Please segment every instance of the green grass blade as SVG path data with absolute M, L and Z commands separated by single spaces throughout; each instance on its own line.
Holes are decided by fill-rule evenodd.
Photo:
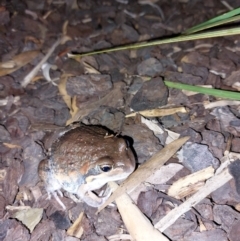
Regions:
M 199 27 L 196 26 L 192 28 L 185 31 L 184 34 L 190 34 L 201 31 L 207 29 L 218 26 L 228 23 L 236 21 L 239 21 L 240 20 L 240 16 L 238 16 L 240 15 L 229 18 L 225 19 L 215 22 L 205 25 L 203 25 Z
M 240 8 L 238 8 L 223 14 L 217 17 L 211 19 L 207 21 L 193 27 L 189 29 L 184 32 L 186 34 L 188 34 L 199 31 L 203 29 L 207 29 L 209 25 L 216 24 L 217 22 L 226 20 L 235 16 L 239 14 L 240 14 Z M 216 26 L 218 25 L 214 25 L 212 26 Z
M 223 98 L 225 99 L 240 100 L 240 92 L 236 92 L 223 90 L 215 89 L 211 89 L 203 87 L 195 86 L 175 82 L 167 81 L 168 80 L 164 81 L 165 85 L 171 88 L 174 88 L 183 90 L 194 91 L 192 92 L 200 93 L 217 97 Z
M 116 47 L 108 49 L 101 50 L 80 54 L 68 54 L 68 57 L 72 58 L 76 58 L 86 56 L 98 54 L 106 53 L 123 50 L 134 49 L 144 47 L 159 45 L 164 44 L 180 42 L 184 41 L 195 40 L 203 39 L 208 38 L 219 37 L 235 35 L 240 34 L 240 28 L 238 27 L 236 28 L 227 29 L 221 30 L 217 30 L 209 32 L 204 33 L 200 33 L 189 35 L 179 35 L 181 36 L 166 39 L 153 41 L 145 42 L 134 44 Z

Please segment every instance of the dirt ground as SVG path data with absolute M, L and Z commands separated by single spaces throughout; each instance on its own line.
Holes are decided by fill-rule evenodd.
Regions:
M 15 240 L 23 241 L 50 240 L 82 241 L 132 240 L 124 224 L 115 204 L 110 205 L 96 215 L 96 209 L 82 202 L 74 202 L 65 191 L 60 198 L 66 207 L 65 211 L 54 198 L 48 199 L 46 190 L 38 175 L 38 166 L 41 160 L 45 159 L 52 142 L 50 135 L 68 124 L 79 122 L 89 125 L 100 125 L 127 138 L 134 151 L 137 165 L 139 167 L 170 142 L 181 137 L 190 136 L 189 140 L 177 154 L 173 155 L 165 165 L 166 171 L 157 176 L 157 182 L 151 181 L 142 183 L 141 188 L 133 194 L 132 199 L 154 225 L 175 207 L 186 201 L 188 197 L 204 185 L 205 180 L 200 181 L 188 188 L 185 195 L 170 195 L 170 189 L 177 180 L 211 166 L 216 170 L 230 154 L 236 159 L 240 154 L 240 102 L 211 105 L 219 100 L 215 97 L 169 88 L 164 84 L 164 80 L 194 85 L 206 85 L 218 89 L 238 91 L 240 72 L 240 36 L 234 36 L 162 45 L 75 58 L 70 58 L 68 54 L 82 53 L 139 42 L 174 36 L 197 24 L 229 11 L 228 7 L 236 8 L 240 5 L 238 1 L 230 0 L 226 1 L 166 0 L 153 1 L 103 0 L 58 0 L 39 1 L 23 0 L 1 0 L 0 5 L 0 153 L 0 240 L 6 241 Z M 234 178 L 207 196 L 162 233 L 171 241 L 194 241 L 240 241 L 240 185 L 238 175 L 239 166 L 237 161 L 230 171 Z M 25 78 L 43 59 L 55 43 L 56 46 L 44 64 L 29 81 Z M 178 108 L 171 112 L 154 116 L 136 113 L 144 110 L 159 109 L 172 110 Z M 60 39 L 65 35 L 64 41 L 56 43 Z M 71 228 L 79 220 L 77 227 Z

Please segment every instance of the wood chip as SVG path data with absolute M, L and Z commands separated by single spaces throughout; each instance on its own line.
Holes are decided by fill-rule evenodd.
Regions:
M 168 195 L 174 197 L 178 199 L 181 199 L 194 193 L 199 190 L 200 187 L 204 185 L 203 181 L 204 181 L 208 179 L 214 175 L 214 168 L 211 166 L 208 167 L 192 174 L 186 176 L 173 183 L 171 187 L 170 187 L 168 191 Z M 197 184 L 201 183 L 200 184 L 200 185 Z

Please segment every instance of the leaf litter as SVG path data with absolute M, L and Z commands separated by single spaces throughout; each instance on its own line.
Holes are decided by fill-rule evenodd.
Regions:
M 237 240 L 237 228 L 226 228 L 222 230 L 214 224 L 220 222 L 227 226 L 220 218 L 220 214 L 225 210 L 234 217 L 233 227 L 237 227 L 239 221 L 237 188 L 239 184 L 235 174 L 234 180 L 226 168 L 239 155 L 238 151 L 239 135 L 238 131 L 239 105 L 238 101 L 226 101 L 200 94 L 186 95 L 180 90 L 167 88 L 168 94 L 164 92 L 164 80 L 168 79 L 186 84 L 199 84 L 210 85 L 216 88 L 239 88 L 238 80 L 239 54 L 233 43 L 234 39 L 228 38 L 229 43 L 216 40 L 206 40 L 203 44 L 186 42 L 179 45 L 168 44 L 160 48 L 154 47 L 134 51 L 130 55 L 127 51 L 84 58 L 76 61 L 84 66 L 84 74 L 109 75 L 112 86 L 106 93 L 86 90 L 83 97 L 77 94 L 71 95 L 75 91 L 67 88 L 71 77 L 75 77 L 74 69 L 64 72 L 63 66 L 68 52 L 86 52 L 92 49 L 102 49 L 108 46 L 128 43 L 134 39 L 147 39 L 160 37 L 181 30 L 186 23 L 189 28 L 194 18 L 202 19 L 201 11 L 207 11 L 213 7 L 223 10 L 221 6 L 213 6 L 209 3 L 199 3 L 189 13 L 189 19 L 178 16 L 166 23 L 160 11 L 173 11 L 172 8 L 181 9 L 183 16 L 185 9 L 180 2 L 173 6 L 157 1 L 143 9 L 140 3 L 129 3 L 129 9 L 121 2 L 111 2 L 95 11 L 93 1 L 87 3 L 67 4 L 67 11 L 53 11 L 56 3 L 40 4 L 13 5 L 15 16 L 10 8 L 3 7 L 0 13 L 0 23 L 4 31 L 10 26 L 14 30 L 3 38 L 3 45 L 9 52 L 1 52 L 2 58 L 0 66 L 0 94 L 2 102 L 0 112 L 2 131 L 2 141 L 0 182 L 2 189 L 0 196 L 0 213 L 1 221 L 0 236 L 5 240 L 19 238 L 23 240 L 52 239 L 64 240 L 80 238 L 84 240 L 109 240 L 115 235 L 120 238 L 130 239 L 128 233 L 137 240 L 151 239 L 164 240 L 204 240 L 208 237 L 234 241 Z M 69 216 L 61 212 L 53 200 L 47 200 L 43 188 L 37 183 L 36 172 L 38 164 L 44 157 L 43 143 L 51 143 L 49 133 L 79 120 L 87 124 L 103 124 L 116 132 L 129 137 L 138 158 L 138 169 L 112 195 L 110 200 L 116 199 L 117 206 L 124 222 L 125 228 L 115 206 L 108 206 L 97 215 L 95 210 L 82 203 L 74 203 L 71 199 L 64 196 L 63 201 L 71 212 Z M 189 136 L 191 142 L 208 147 L 208 151 L 222 164 L 213 177 L 213 167 L 207 167 L 196 172 L 192 167 L 191 159 L 182 154 L 187 160 L 179 164 L 179 155 L 173 155 L 188 138 L 183 136 Z M 37 16 L 44 24 L 39 32 L 33 27 Z M 39 70 L 48 59 L 49 67 L 42 76 Z M 141 11 L 137 13 L 139 26 L 136 25 L 132 12 L 137 12 L 136 4 Z M 151 212 L 145 218 L 143 203 L 147 204 Z M 202 218 L 206 214 L 204 210 L 214 211 L 214 217 Z M 93 13 L 93 18 L 85 19 L 83 12 Z M 155 164 L 148 164 L 157 153 L 159 157 Z M 134 187 L 133 195 L 134 205 L 128 196 Z M 117 224 L 113 229 L 108 220 L 115 220 Z M 59 33 L 66 37 L 64 42 L 59 40 Z M 40 55 L 48 52 L 39 64 Z M 31 214 L 33 210 L 40 210 L 39 215 Z M 69 20 L 64 23 L 61 17 L 65 15 Z M 180 142 L 178 146 L 168 149 L 172 144 Z M 229 208 L 229 203 L 236 209 L 234 213 Z M 59 220 L 65 220 L 67 225 L 60 225 Z M 50 66 L 57 66 L 50 75 Z M 192 207 L 203 212 L 197 215 Z M 166 194 L 172 195 L 183 200 L 176 200 Z M 214 204 L 206 197 L 212 195 Z M 29 72 L 33 66 L 37 66 L 34 72 Z M 200 167 L 202 163 L 198 159 L 196 166 Z M 112 120 L 118 120 L 118 124 L 111 124 Z M 7 217 L 17 217 L 21 222 Z M 129 117 L 122 120 L 119 116 Z M 25 8 L 25 15 L 22 11 L 21 7 Z M 47 12 L 46 16 L 41 16 L 43 12 Z M 197 220 L 200 226 L 196 230 Z M 186 218 L 179 217 L 185 213 Z M 20 28 L 18 21 L 23 23 Z M 3 230 L 13 230 L 9 233 Z M 97 22 L 92 21 L 96 16 Z M 47 31 L 52 34 L 46 36 Z M 52 79 L 57 86 L 53 86 Z

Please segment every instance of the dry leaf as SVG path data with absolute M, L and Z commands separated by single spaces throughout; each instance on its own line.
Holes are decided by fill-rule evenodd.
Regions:
M 67 121 L 66 125 L 70 125 L 71 123 L 75 122 L 74 120 L 76 115 L 77 115 L 78 112 L 79 114 L 79 108 L 77 106 L 77 97 L 75 96 L 72 98 L 71 109 L 70 113 L 72 117 Z
M 42 208 L 30 208 L 32 209 L 21 210 L 14 214 L 14 217 L 23 223 L 23 224 L 30 230 L 31 234 L 37 224 L 39 223 L 42 218 L 43 210 Z
M 38 75 L 34 77 L 33 77 L 32 81 L 31 79 L 32 83 L 33 83 L 43 79 L 43 76 L 42 75 Z
M 4 143 L 2 144 L 11 149 L 16 148 L 23 148 L 21 146 L 9 143 Z
M 66 89 L 66 85 L 68 77 L 72 76 L 70 75 L 63 74 L 60 79 L 60 81 L 58 85 L 58 88 L 61 95 L 64 101 L 70 110 L 71 110 L 71 102 L 72 102 L 70 94 L 69 96 Z
M 12 73 L 20 68 L 24 66 L 30 62 L 37 57 L 37 55 L 41 52 L 37 50 L 33 50 L 35 51 L 30 51 L 24 52 L 18 55 L 14 56 L 12 60 L 10 61 L 0 63 L 0 76 L 4 76 Z
M 138 113 L 146 117 L 159 117 L 171 115 L 179 112 L 183 113 L 187 113 L 186 108 L 184 107 L 175 107 L 177 108 L 162 109 L 158 109 L 146 110 L 132 113 L 125 116 L 126 118 L 131 117 L 137 116 L 135 115 Z
M 112 202 L 118 197 L 122 195 L 122 194 L 126 192 L 127 193 L 131 191 L 135 188 L 141 183 L 143 182 L 164 164 L 171 156 L 175 154 L 175 152 L 190 138 L 188 137 L 184 137 L 182 138 L 177 140 L 171 143 L 165 147 L 146 162 L 143 164 L 124 181 L 118 188 L 110 197 L 98 210 L 99 211 L 100 211 L 105 207 Z
M 181 199 L 194 193 L 199 190 L 200 187 L 204 185 L 203 181 L 207 180 L 208 179 L 214 175 L 214 168 L 211 166 L 208 167 L 192 174 L 186 176 L 173 183 L 171 187 L 170 187 L 168 191 L 168 195 L 174 197 L 178 199 Z
M 74 122 L 73 119 L 77 113 L 78 113 L 79 109 L 76 104 L 76 96 L 73 97 L 73 98 L 69 95 L 68 94 L 66 89 L 66 85 L 67 83 L 68 77 L 73 76 L 68 74 L 63 74 L 60 79 L 60 84 L 59 82 L 58 87 L 60 94 L 61 94 L 64 101 L 70 110 L 70 113 L 71 117 L 66 123 L 66 125 L 68 125 Z
M 116 203 L 124 223 L 129 233 L 135 241 L 144 241 L 148 240 L 155 241 L 168 241 L 169 239 L 167 238 L 154 228 L 150 222 L 146 217 L 132 201 L 130 197 L 126 194 L 123 194 L 116 199 Z M 111 188 L 117 188 L 118 186 L 116 183 L 112 182 L 108 183 L 110 184 Z
M 67 34 L 68 20 L 67 20 L 65 21 L 64 22 L 62 28 L 63 40 L 65 36 L 66 38 Z M 61 43 L 61 44 L 65 44 L 63 43 L 65 42 Z
M 84 67 L 85 71 L 85 74 L 102 74 L 100 72 L 89 64 L 84 61 L 83 62 Z
M 76 238 L 81 238 L 81 237 L 83 233 L 83 229 L 81 225 L 82 220 L 83 216 L 83 212 L 81 212 L 79 216 L 72 225 L 72 226 L 69 227 L 67 231 L 67 234 L 71 236 L 78 237 Z

